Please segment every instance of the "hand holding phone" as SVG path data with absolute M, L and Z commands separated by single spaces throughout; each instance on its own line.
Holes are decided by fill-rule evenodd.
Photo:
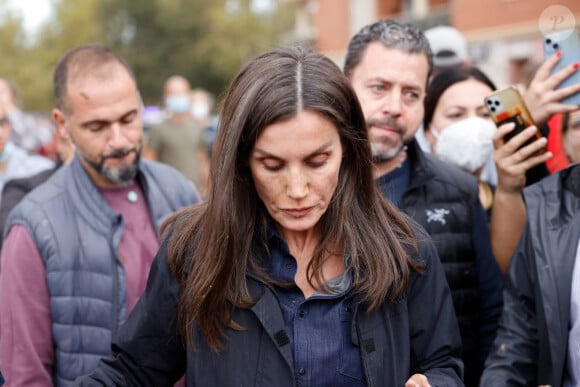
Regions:
M 514 130 L 504 137 L 504 141 L 508 142 L 511 138 L 520 133 L 528 127 L 536 125 L 535 124 L 518 90 L 514 87 L 509 87 L 504 89 L 496 91 L 484 99 L 484 103 L 491 115 L 491 118 L 498 127 L 504 124 L 512 122 L 515 124 Z M 535 136 L 529 139 L 523 146 L 527 145 L 542 137 L 542 134 L 537 130 Z M 539 154 L 545 152 L 545 149 L 537 153 Z
M 558 52 L 560 53 L 560 58 L 549 74 L 554 74 L 566 67 L 572 65 L 580 66 L 580 38 L 579 31 L 575 29 L 571 30 L 560 31 L 546 35 L 543 40 L 544 52 L 544 58 L 547 59 Z M 558 85 L 554 88 L 557 90 L 570 86 L 580 84 L 580 71 L 575 71 Z M 565 104 L 580 106 L 580 92 L 577 92 L 559 101 Z

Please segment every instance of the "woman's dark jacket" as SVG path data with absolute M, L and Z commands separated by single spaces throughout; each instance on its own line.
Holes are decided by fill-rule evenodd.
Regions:
M 295 386 L 292 345 L 288 339 L 281 309 L 273 289 L 257 276 L 247 274 L 249 291 L 257 302 L 251 309 L 234 309 L 233 319 L 246 328 L 241 331 L 228 330 L 224 349 L 216 353 L 210 349 L 198 330 L 195 336 L 195 349 L 185 345 L 182 337 L 178 335 L 177 311 L 181 287 L 167 264 L 167 238 L 152 266 L 146 291 L 112 345 L 117 360 L 103 360 L 96 371 L 89 376 L 77 381 L 79 385 L 170 386 L 186 372 L 187 386 Z M 420 256 L 413 257 L 424 265 L 424 274 L 412 273 L 407 290 L 397 303 L 390 305 L 385 302 L 377 311 L 369 313 L 360 305 L 355 308 L 352 329 L 352 340 L 360 349 L 367 385 L 376 387 L 402 386 L 413 373 L 422 373 L 427 376 L 432 386 L 462 386 L 462 362 L 460 356 L 461 343 L 450 293 L 441 264 L 430 242 L 424 238 L 420 243 Z

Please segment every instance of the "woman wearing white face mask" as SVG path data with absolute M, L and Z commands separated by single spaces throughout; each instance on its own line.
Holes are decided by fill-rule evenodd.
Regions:
M 493 146 L 492 137 L 496 130 L 495 125 L 488 119 L 477 116 L 470 116 L 472 117 L 462 119 L 443 128 L 438 133 L 432 126 L 430 133 L 436 138 L 436 142 L 432 150 L 433 154 L 442 160 L 452 164 L 476 176 L 479 180 L 479 197 L 482 205 L 489 216 L 491 212 L 491 208 L 493 201 L 493 193 L 496 187 L 483 179 L 482 178 L 482 172 L 486 163 L 489 161 L 493 154 Z
M 524 186 L 544 176 L 547 172 L 544 163 L 551 156 L 548 152 L 536 157 L 521 157 L 517 155 L 531 155 L 540 147 L 545 145 L 545 138 L 539 139 L 524 147 L 519 146 L 535 135 L 532 131 L 524 131 L 507 142 L 496 141 L 494 152 L 493 140 L 499 132 L 490 128 L 492 124 L 484 103 L 484 97 L 492 93 L 496 88 L 492 81 L 476 67 L 451 68 L 437 75 L 429 84 L 425 101 L 424 127 L 426 136 L 432 147 L 432 151 L 435 155 L 460 167 L 480 177 L 483 165 L 493 157 L 497 168 L 497 188 L 480 179 L 480 201 L 490 216 L 490 233 L 493 252 L 500 267 L 505 274 L 525 221 L 525 210 L 521 196 Z M 531 104 L 537 109 L 538 104 Z
M 489 215 L 493 201 L 493 185 L 495 178 L 487 182 L 485 176 L 482 180 L 482 171 L 486 163 L 491 161 L 493 153 L 492 137 L 495 131 L 494 125 L 484 104 L 484 97 L 495 90 L 495 86 L 489 78 L 475 67 L 449 69 L 437 75 L 429 85 L 425 102 L 424 128 L 426 137 L 431 145 L 431 150 L 434 155 L 461 168 L 474 175 L 480 179 L 480 202 Z

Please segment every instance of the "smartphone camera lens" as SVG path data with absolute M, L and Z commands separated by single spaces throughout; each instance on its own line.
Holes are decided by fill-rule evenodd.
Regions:
M 546 39 L 546 44 L 549 44 L 547 45 L 551 44 L 551 39 L 549 38 Z
M 559 48 L 559 44 L 558 43 L 554 43 L 553 46 L 554 50 L 558 50 Z
M 496 110 L 497 109 L 493 106 L 491 106 L 490 109 L 494 114 Z

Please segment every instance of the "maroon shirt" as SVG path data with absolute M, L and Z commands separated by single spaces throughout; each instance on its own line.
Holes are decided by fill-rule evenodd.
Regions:
M 54 361 L 54 352 L 52 335 L 50 302 L 44 264 L 37 247 L 25 227 L 17 224 L 9 232 L 2 248 L 0 264 L 0 368 L 8 385 L 45 386 L 52 386 L 52 372 Z M 154 257 L 159 247 L 159 243 L 144 196 L 139 186 L 135 185 L 110 189 L 100 189 L 101 194 L 114 211 L 122 215 L 125 226 L 118 251 L 126 276 L 126 299 L 128 313 L 132 310 L 145 288 L 148 275 Z

